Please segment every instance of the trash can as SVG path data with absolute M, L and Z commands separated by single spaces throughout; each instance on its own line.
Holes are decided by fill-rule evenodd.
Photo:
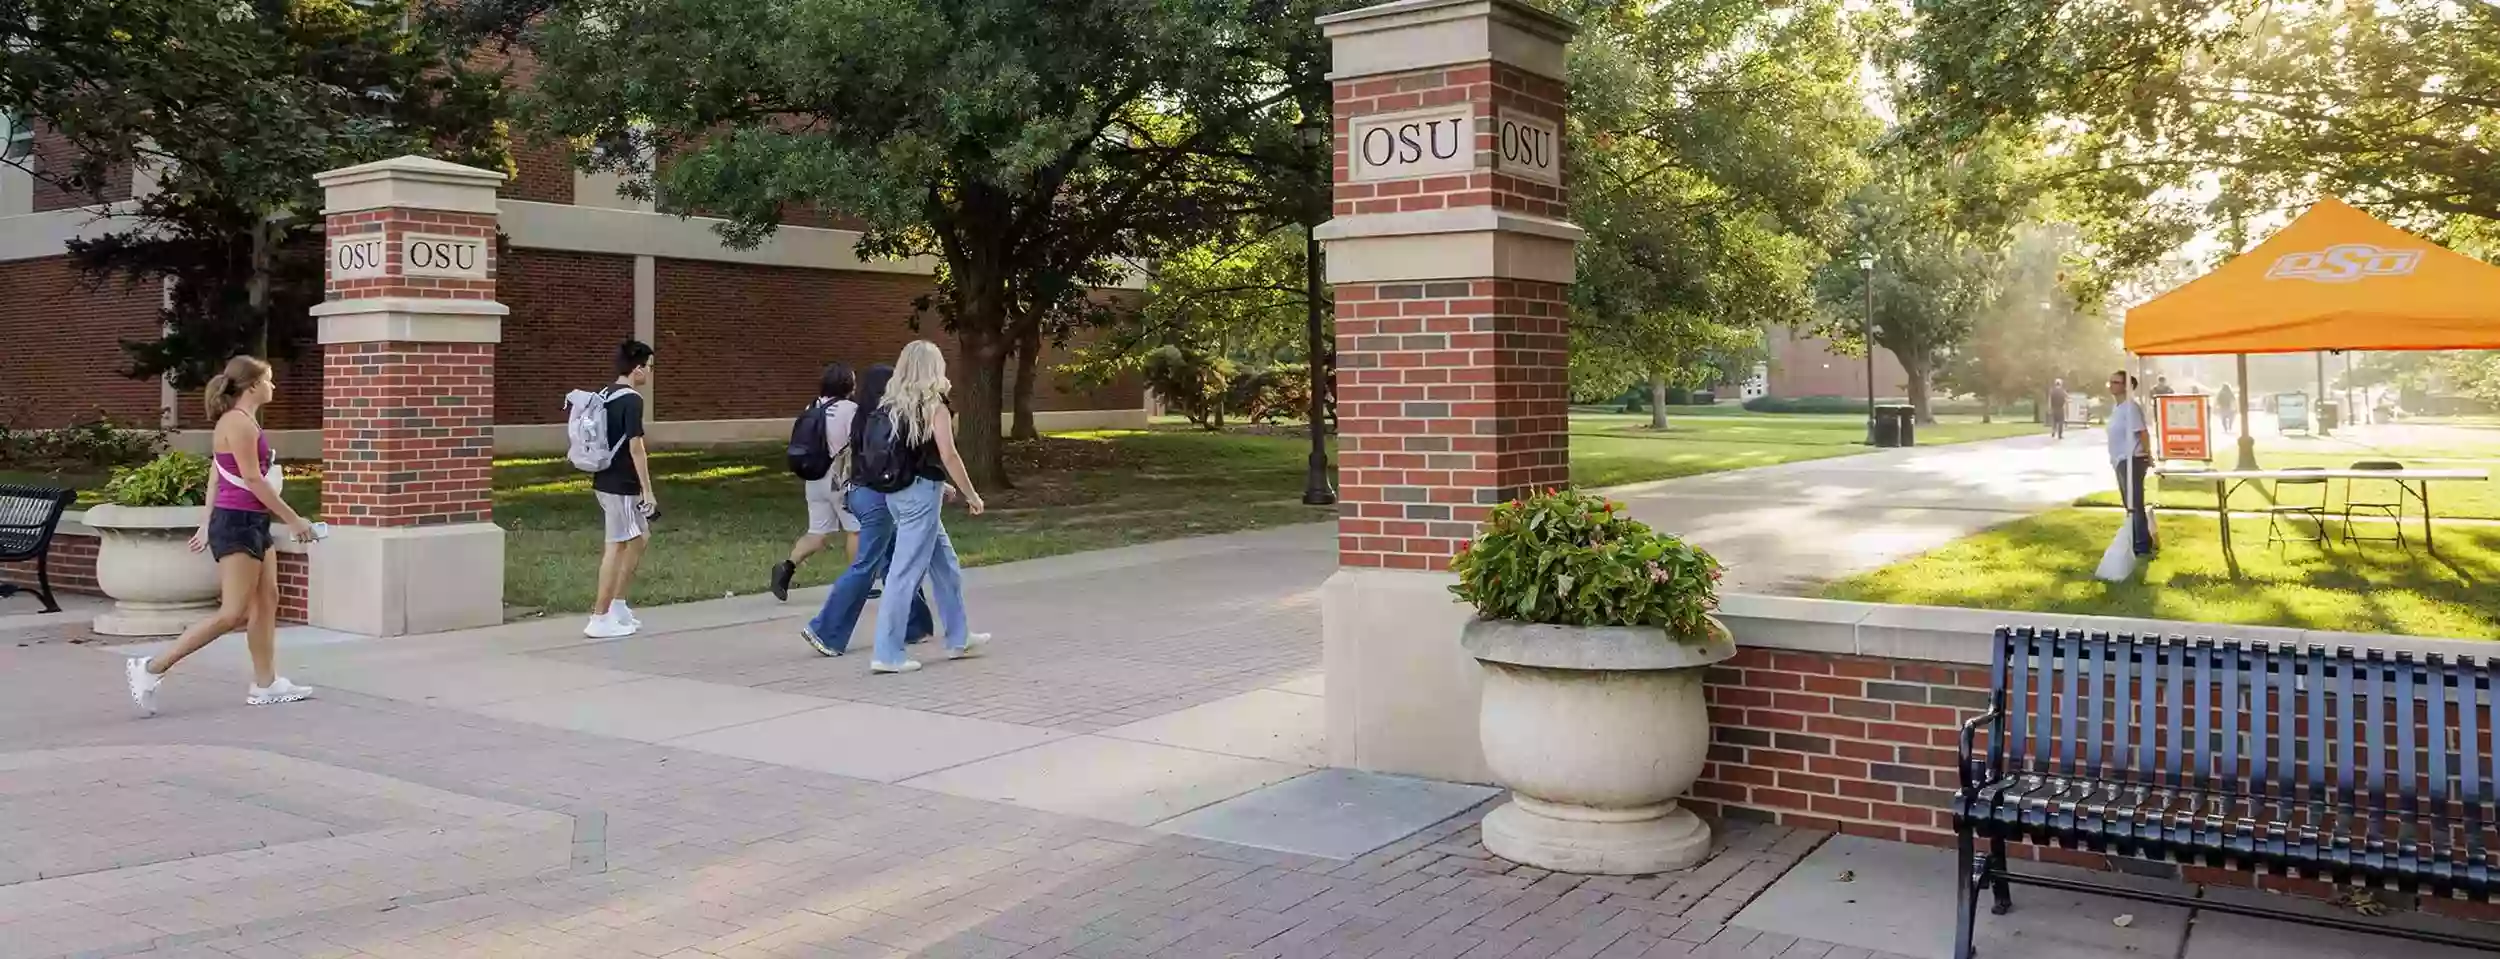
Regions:
M 1896 404 L 1876 406 L 1874 415 L 1876 443 L 1878 447 L 1905 447 L 1914 445 L 1914 407 Z
M 1870 410 L 1870 424 L 1871 440 L 1874 446 L 1881 448 L 1891 448 L 1899 445 L 1898 423 L 1888 414 L 1889 407 L 1878 406 Z
M 2340 401 L 2326 400 L 2317 404 L 2320 430 L 2329 433 L 2343 424 Z

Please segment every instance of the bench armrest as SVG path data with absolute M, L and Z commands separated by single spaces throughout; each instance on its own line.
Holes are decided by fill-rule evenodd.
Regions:
M 1993 708 L 1964 722 L 1960 730 L 1959 766 L 1962 786 L 1966 790 L 1976 787 L 1995 778 L 1995 772 L 1975 752 L 1975 735 L 1982 726 L 2002 719 L 2001 709 Z

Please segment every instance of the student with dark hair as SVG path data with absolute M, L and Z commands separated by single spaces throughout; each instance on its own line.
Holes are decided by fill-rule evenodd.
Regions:
M 651 521 L 659 515 L 659 506 L 651 479 L 645 437 L 645 404 L 640 392 L 650 381 L 655 354 L 651 345 L 629 339 L 618 346 L 615 360 L 616 380 L 604 391 L 605 437 L 617 455 L 606 466 L 593 474 L 591 485 L 603 515 L 605 539 L 593 615 L 583 632 L 591 638 L 610 639 L 632 635 L 641 625 L 625 600 L 647 546 Z
M 876 582 L 884 575 L 893 555 L 895 526 L 883 493 L 851 481 L 844 495 L 847 511 L 857 519 L 859 532 L 852 563 L 833 584 L 818 615 L 802 626 L 801 635 L 822 656 L 843 656 Z M 899 593 L 910 598 L 908 641 L 916 644 L 935 632 L 933 618 L 916 582 L 900 584 Z M 866 370 L 855 396 L 860 410 L 874 410 L 882 401 L 894 368 L 880 363 Z M 843 440 L 856 450 L 867 416 L 855 416 Z
M 847 489 L 851 425 L 858 407 L 851 399 L 856 380 L 850 367 L 837 362 L 826 367 L 821 376 L 818 396 L 801 415 L 822 417 L 822 424 L 806 423 L 823 431 L 807 437 L 808 450 L 800 450 L 801 442 L 795 437 L 791 447 L 794 464 L 804 458 L 825 472 L 813 478 L 801 476 L 808 525 L 805 533 L 795 541 L 786 560 L 771 569 L 770 590 L 777 600 L 786 601 L 799 565 L 827 546 L 827 538 L 836 533 L 847 533 L 849 555 L 858 553 L 861 527 L 858 520 L 843 505 L 842 498 Z
M 2112 373 L 2107 385 L 2112 403 L 2107 424 L 2107 449 L 2120 490 L 2131 530 L 2132 551 L 2139 557 L 2151 555 L 2157 546 L 2146 497 L 2146 480 L 2153 458 L 2153 446 L 2148 418 L 2132 392 L 2139 384 L 2137 378 L 2122 370 Z
M 208 383 L 205 409 L 214 425 L 208 518 L 188 543 L 192 552 L 208 552 L 218 568 L 220 604 L 216 613 L 189 628 L 171 647 L 156 657 L 133 657 L 125 662 L 129 694 L 142 716 L 155 714 L 157 692 L 167 670 L 233 629 L 245 629 L 253 676 L 245 702 L 253 707 L 293 702 L 313 696 L 313 689 L 296 685 L 275 672 L 275 636 L 279 597 L 273 518 L 286 527 L 288 540 L 309 542 L 316 530 L 280 497 L 283 475 L 257 415 L 276 394 L 270 366 L 257 358 L 238 355 Z

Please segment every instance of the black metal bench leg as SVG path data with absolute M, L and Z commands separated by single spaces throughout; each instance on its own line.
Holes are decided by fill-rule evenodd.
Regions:
M 62 611 L 55 598 L 48 576 L 48 552 L 37 557 L 37 594 L 43 602 L 43 613 L 57 613 Z
M 1978 861 L 1973 833 L 1966 831 L 1957 831 L 1958 855 L 1954 863 L 1957 892 L 1957 914 L 1952 959 L 1972 959 L 1975 954 L 1973 942 L 1975 929 L 1980 877 L 1972 875 L 1974 864 Z
M 1992 839 L 1990 857 L 1987 868 L 1993 879 L 1993 898 L 1992 915 L 2006 915 L 2012 907 L 2010 884 L 2003 876 L 2007 867 L 2007 853 L 2005 841 L 2001 837 Z

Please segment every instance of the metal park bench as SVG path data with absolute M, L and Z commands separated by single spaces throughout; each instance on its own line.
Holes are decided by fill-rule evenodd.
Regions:
M 49 582 L 48 551 L 53 536 L 67 509 L 75 501 L 75 494 L 70 490 L 0 484 L 0 562 L 32 561 L 36 564 L 37 586 L 33 592 L 44 604 L 44 613 L 60 612 Z M 0 600 L 14 595 L 21 588 L 12 584 L 0 584 Z
M 2491 941 L 2007 870 L 2006 845 L 2020 842 L 2263 874 L 2297 874 L 2334 883 L 2491 902 L 2500 872 L 2500 772 L 2491 743 L 2500 715 L 2495 662 L 2155 636 L 2004 628 L 1996 630 L 1991 707 L 1962 728 L 1955 826 L 1961 857 L 1955 959 L 1971 957 L 1978 896 L 1992 887 L 1996 915 L 2011 909 L 2010 882 L 2486 949 Z

